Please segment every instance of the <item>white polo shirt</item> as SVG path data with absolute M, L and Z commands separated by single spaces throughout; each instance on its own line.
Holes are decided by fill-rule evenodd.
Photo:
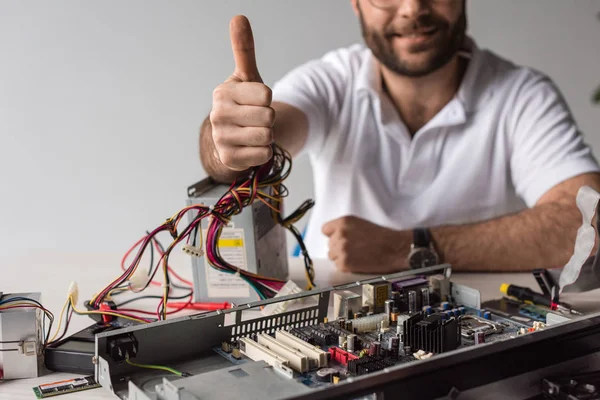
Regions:
M 600 170 L 599 166 L 578 130 L 568 108 L 557 89 L 547 77 L 531 69 L 517 66 L 473 44 L 469 65 L 456 96 L 412 138 L 386 93 L 382 92 L 379 64 L 369 49 L 362 45 L 336 50 L 294 69 L 273 86 L 273 101 L 288 103 L 302 110 L 308 116 L 309 132 L 304 151 L 308 152 L 314 172 L 315 205 L 306 231 L 306 245 L 314 258 L 327 258 L 327 238 L 320 232 L 324 223 L 343 216 L 353 215 L 383 226 L 399 230 L 482 221 L 533 206 L 544 193 L 560 182 L 582 173 Z

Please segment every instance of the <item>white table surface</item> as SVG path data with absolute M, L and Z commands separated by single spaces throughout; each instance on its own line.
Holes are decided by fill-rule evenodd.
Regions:
M 2 280 L 0 284 L 0 291 L 5 293 L 26 292 L 42 292 L 42 302 L 57 318 L 63 304 L 71 281 L 77 281 L 79 288 L 79 305 L 115 278 L 121 271 L 119 266 L 122 254 L 41 252 L 11 260 L 9 265 L 2 265 Z M 453 281 L 478 289 L 482 295 L 482 301 L 500 297 L 499 289 L 500 283 L 512 283 L 537 289 L 537 284 L 531 273 L 453 273 Z M 0 382 L 0 400 L 27 400 L 36 399 L 31 387 L 42 384 L 74 377 L 77 375 L 61 373 L 50 373 L 34 379 L 26 379 Z M 328 260 L 315 260 L 316 281 L 319 286 L 323 287 L 346 283 L 368 278 L 368 276 L 339 273 Z M 562 298 L 581 311 L 588 312 L 600 310 L 600 289 L 583 294 L 566 295 Z M 101 388 L 56 397 L 62 399 L 115 399 L 112 395 Z M 174 253 L 170 263 L 177 273 L 186 278 L 191 278 L 190 259 L 182 253 Z M 301 259 L 291 259 L 290 268 L 290 277 L 297 282 L 303 282 L 304 277 L 303 265 Z M 69 335 L 90 325 L 91 321 L 88 317 L 74 315 L 69 328 Z M 155 310 L 156 305 L 152 306 L 149 310 Z

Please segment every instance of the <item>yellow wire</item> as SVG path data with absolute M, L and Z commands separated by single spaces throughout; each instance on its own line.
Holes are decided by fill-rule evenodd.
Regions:
M 58 335 L 60 331 L 64 313 L 69 303 L 69 299 L 67 299 L 64 304 L 61 310 L 60 314 L 57 328 L 55 333 L 49 341 L 48 343 L 49 343 L 53 342 Z
M 127 364 L 138 367 L 143 368 L 161 370 L 169 372 L 178 376 L 182 376 L 184 374 L 183 373 L 172 368 L 171 368 L 164 366 L 157 365 L 141 364 L 136 363 L 132 362 L 129 358 L 126 358 L 125 360 Z
M 75 305 L 72 296 L 70 296 L 69 299 L 70 302 L 74 312 L 78 314 L 85 315 L 95 314 L 98 315 L 109 315 L 125 319 L 143 323 L 148 323 L 147 321 L 140 319 L 123 315 L 122 314 L 105 311 L 86 311 L 78 310 Z

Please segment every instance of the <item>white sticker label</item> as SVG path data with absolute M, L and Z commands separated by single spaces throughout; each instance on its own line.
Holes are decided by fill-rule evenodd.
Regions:
M 241 278 L 233 274 L 230 274 L 219 271 L 214 268 L 207 266 L 206 272 L 208 285 L 207 286 L 209 297 L 227 298 L 231 297 L 235 298 L 250 297 L 250 286 Z M 247 265 L 246 246 L 244 234 L 244 229 L 224 228 L 222 231 L 218 246 L 221 255 L 225 261 L 234 266 L 247 271 Z M 206 238 L 206 230 L 202 230 Z

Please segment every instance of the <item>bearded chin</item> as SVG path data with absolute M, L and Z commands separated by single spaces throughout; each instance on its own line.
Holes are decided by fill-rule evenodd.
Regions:
M 455 25 L 446 30 L 446 36 L 445 40 L 441 41 L 427 61 L 418 65 L 414 65 L 403 59 L 395 53 L 389 41 L 385 35 L 371 30 L 366 25 L 362 13 L 359 7 L 359 15 L 363 37 L 367 45 L 381 64 L 391 71 L 401 76 L 412 77 L 420 77 L 428 75 L 436 71 L 444 66 L 451 61 L 457 52 L 462 48 L 465 41 L 467 22 L 465 10 Z

